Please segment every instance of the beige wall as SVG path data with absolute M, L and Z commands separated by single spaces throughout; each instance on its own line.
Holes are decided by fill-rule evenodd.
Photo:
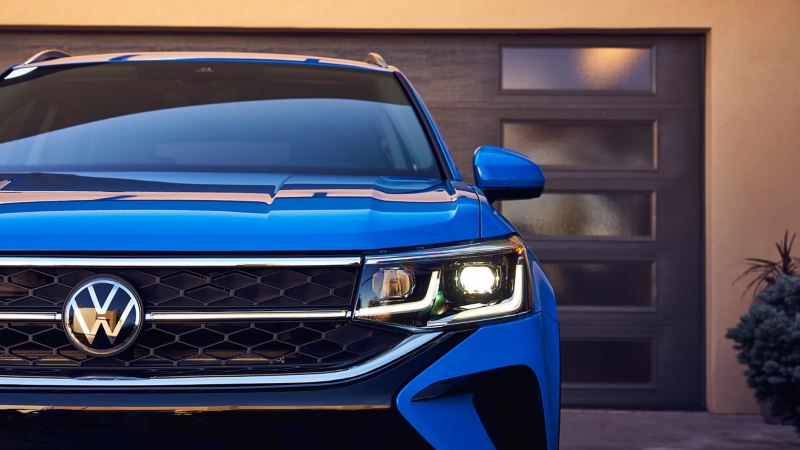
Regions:
M 800 166 L 800 80 L 800 51 L 795 41 L 800 34 L 800 0 L 436 0 L 410 0 L 380 3 L 373 0 L 308 1 L 296 0 L 263 1 L 251 0 L 139 0 L 133 3 L 95 0 L 0 0 L 0 26 L 92 26 L 288 29 L 523 29 L 527 30 L 640 29 L 708 29 L 706 121 L 707 403 L 712 412 L 754 411 L 754 403 L 724 333 L 746 307 L 748 300 L 740 298 L 742 285 L 732 286 L 746 256 L 773 257 L 772 243 L 787 228 L 800 231 L 800 208 L 796 199 Z

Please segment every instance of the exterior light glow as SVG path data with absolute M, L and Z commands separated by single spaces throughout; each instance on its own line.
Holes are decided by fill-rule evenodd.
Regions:
M 515 316 L 531 311 L 532 307 L 527 254 L 521 240 L 514 236 L 504 240 L 487 241 L 469 245 L 408 251 L 403 253 L 366 256 L 359 286 L 358 302 L 353 314 L 354 320 L 369 320 L 417 330 L 430 330 L 447 326 Z M 407 290 L 408 294 L 402 298 L 385 298 L 386 295 L 400 295 Z
M 487 265 L 467 265 L 460 269 L 457 276 L 457 282 L 459 287 L 467 294 L 489 294 L 495 291 L 498 285 L 498 275 L 497 271 L 494 267 Z
M 380 270 L 373 276 L 372 281 L 373 291 L 379 294 L 380 300 L 395 299 L 400 299 L 408 297 L 413 289 L 413 274 L 407 270 L 402 268 L 386 268 Z

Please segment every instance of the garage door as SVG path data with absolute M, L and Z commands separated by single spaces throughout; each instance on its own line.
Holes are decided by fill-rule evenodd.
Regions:
M 691 35 L 582 34 L 578 35 L 504 34 L 324 34 L 129 32 L 28 32 L 18 30 L 0 32 L 0 65 L 21 61 L 39 50 L 56 47 L 74 54 L 155 50 L 216 50 L 296 53 L 360 59 L 369 51 L 378 51 L 409 76 L 432 110 L 464 175 L 471 178 L 471 152 L 480 144 L 503 145 L 526 153 L 543 165 L 550 184 L 543 199 L 502 203 L 503 212 L 521 229 L 544 263 L 559 296 L 562 325 L 563 384 L 565 405 L 636 407 L 701 407 L 703 398 L 702 161 L 703 37 Z

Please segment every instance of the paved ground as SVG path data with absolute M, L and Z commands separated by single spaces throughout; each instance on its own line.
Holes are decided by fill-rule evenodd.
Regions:
M 700 412 L 659 412 L 566 410 L 562 412 L 561 450 L 645 449 L 650 450 L 704 449 L 757 450 L 800 449 L 800 439 L 791 426 L 766 425 L 757 415 L 718 415 Z

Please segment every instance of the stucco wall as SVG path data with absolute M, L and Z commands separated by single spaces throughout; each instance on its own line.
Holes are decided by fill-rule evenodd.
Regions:
M 800 32 L 800 0 L 561 0 L 557 2 L 545 0 L 411 0 L 381 3 L 371 0 L 307 1 L 205 0 L 140 0 L 135 2 L 0 0 L 0 26 L 169 27 L 281 29 L 514 29 L 539 30 L 630 29 L 708 29 L 706 113 L 707 401 L 710 410 L 720 412 L 754 411 L 754 404 L 724 333 L 746 307 L 747 300 L 740 297 L 742 286 L 731 284 L 742 268 L 741 261 L 748 256 L 773 257 L 772 243 L 786 228 L 800 231 L 800 210 L 796 197 L 800 167 L 800 82 L 796 81 L 800 66 L 800 55 L 795 40 Z

